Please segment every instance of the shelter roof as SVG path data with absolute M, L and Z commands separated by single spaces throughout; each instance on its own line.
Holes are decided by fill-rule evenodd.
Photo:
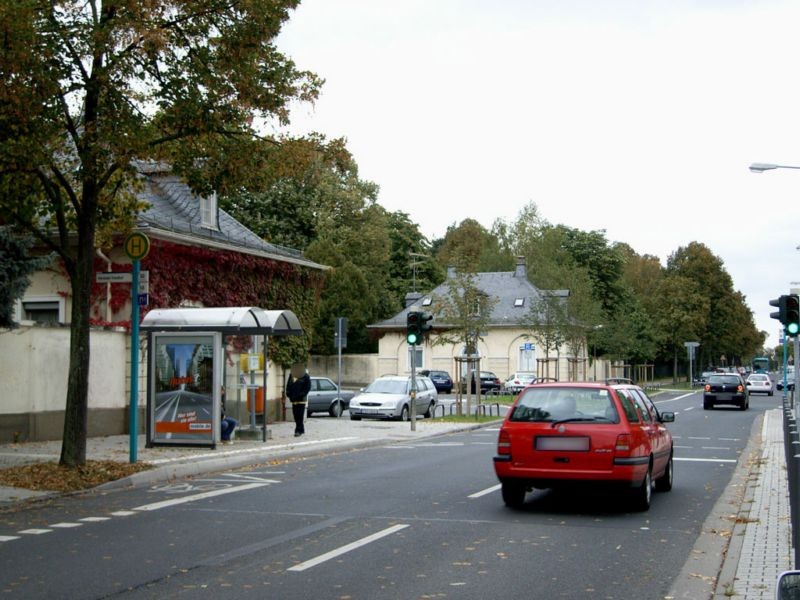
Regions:
M 266 310 L 256 307 L 213 307 L 209 308 L 189 308 L 155 309 L 146 314 L 139 329 L 146 331 L 150 331 L 217 332 L 240 335 L 267 335 L 276 336 L 299 335 L 304 333 L 298 317 L 291 310 Z

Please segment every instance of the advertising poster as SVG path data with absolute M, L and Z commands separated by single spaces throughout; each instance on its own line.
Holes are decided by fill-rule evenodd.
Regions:
M 220 343 L 220 334 L 153 334 L 151 394 L 150 413 L 152 442 L 158 443 L 214 445 L 217 437 L 213 434 L 219 429 L 220 409 L 219 381 L 216 376 L 218 350 Z

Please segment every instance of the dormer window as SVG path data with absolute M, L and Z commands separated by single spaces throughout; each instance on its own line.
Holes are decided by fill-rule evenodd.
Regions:
M 216 192 L 214 192 L 209 196 L 200 198 L 200 208 L 201 226 L 208 228 L 218 230 L 218 219 L 217 196 Z
M 523 307 L 524 305 L 524 298 L 516 298 L 514 302 L 514 307 Z

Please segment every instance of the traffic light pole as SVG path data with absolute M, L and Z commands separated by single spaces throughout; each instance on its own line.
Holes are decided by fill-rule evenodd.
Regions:
M 409 345 L 409 357 L 411 360 L 411 385 L 410 398 L 411 402 L 410 411 L 410 415 L 411 431 L 416 431 L 416 393 L 417 389 L 416 382 L 416 370 L 415 365 L 416 353 L 414 345 Z

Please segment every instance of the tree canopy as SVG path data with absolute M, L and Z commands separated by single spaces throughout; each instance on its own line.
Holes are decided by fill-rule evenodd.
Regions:
M 321 81 L 312 72 L 302 71 L 275 48 L 274 41 L 298 0 L 161 0 L 157 2 L 82 0 L 3 0 L 0 4 L 0 24 L 4 41 L 0 51 L 0 191 L 0 205 L 6 222 L 23 229 L 59 255 L 70 278 L 72 299 L 70 363 L 61 464 L 84 464 L 87 421 L 90 292 L 95 248 L 108 230 L 125 231 L 139 206 L 135 194 L 135 160 L 166 159 L 195 186 L 211 186 L 220 175 L 248 171 L 265 152 L 252 151 L 265 145 L 252 126 L 259 119 L 288 120 L 290 102 L 316 99 Z

